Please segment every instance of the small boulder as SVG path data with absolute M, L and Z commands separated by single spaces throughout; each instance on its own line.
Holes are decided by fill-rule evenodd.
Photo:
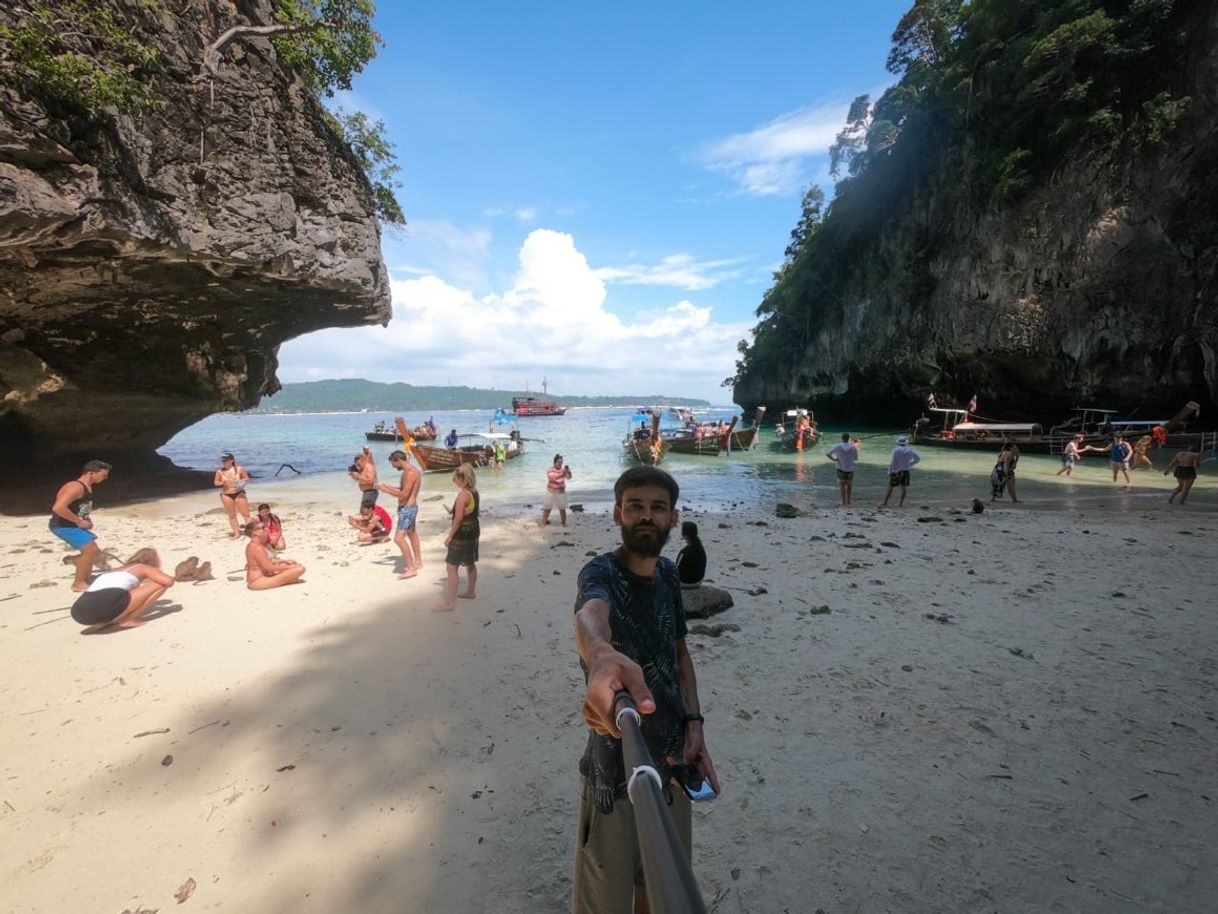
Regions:
M 741 630 L 740 626 L 734 623 L 717 623 L 709 624 L 699 623 L 689 627 L 689 634 L 694 635 L 702 635 L 710 637 L 718 638 L 725 632 L 738 632 Z
M 801 512 L 796 506 L 786 503 L 777 503 L 774 513 L 778 518 L 795 518 L 800 516 Z
M 734 605 L 734 601 L 730 593 L 722 589 L 707 585 L 702 585 L 696 588 L 682 589 L 682 600 L 686 617 L 692 619 L 705 619 L 725 611 Z
M 974 498 L 972 504 L 972 514 L 979 514 L 983 513 L 985 506 L 983 502 L 978 498 Z

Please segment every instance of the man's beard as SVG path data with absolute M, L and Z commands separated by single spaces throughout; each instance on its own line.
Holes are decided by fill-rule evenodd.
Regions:
M 626 550 L 642 558 L 653 558 L 659 556 L 671 533 L 671 527 L 661 527 L 648 523 L 638 523 L 630 527 L 622 525 L 622 541 Z

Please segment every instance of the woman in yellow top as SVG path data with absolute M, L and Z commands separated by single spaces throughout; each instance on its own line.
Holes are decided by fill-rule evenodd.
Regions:
M 476 595 L 478 549 L 480 533 L 479 514 L 480 500 L 473 468 L 465 463 L 454 469 L 452 481 L 459 490 L 452 511 L 452 522 L 444 543 L 447 548 L 446 562 L 447 578 L 444 602 L 432 611 L 445 612 L 455 610 L 455 598 L 475 599 Z M 461 565 L 467 567 L 468 585 L 466 590 L 458 594 L 458 576 Z
M 220 498 L 229 519 L 232 531 L 231 537 L 237 539 L 241 534 L 236 518 L 237 510 L 241 512 L 243 524 L 250 522 L 250 512 L 245 487 L 250 477 L 243 466 L 236 465 L 234 456 L 230 453 L 223 453 L 221 457 L 222 466 L 215 471 L 213 485 L 221 488 Z

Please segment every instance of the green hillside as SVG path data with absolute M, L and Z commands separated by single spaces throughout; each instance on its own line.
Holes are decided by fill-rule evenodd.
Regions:
M 404 383 L 381 383 L 357 378 L 285 384 L 279 393 L 263 399 L 254 412 L 312 412 L 360 410 L 395 411 L 470 409 L 490 409 L 509 406 L 513 397 L 528 395 L 526 391 L 506 391 L 458 386 L 417 386 Z M 565 406 L 632 406 L 640 404 L 681 405 L 695 407 L 710 406 L 708 400 L 666 397 L 656 394 L 614 396 L 555 396 L 551 398 Z

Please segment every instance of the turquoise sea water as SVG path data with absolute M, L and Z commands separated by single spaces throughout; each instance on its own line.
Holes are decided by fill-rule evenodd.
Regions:
M 232 451 L 254 478 L 249 490 L 253 499 L 274 501 L 277 492 L 315 493 L 321 498 L 356 491 L 344 471 L 365 442 L 363 433 L 380 420 L 393 421 L 391 414 L 369 413 L 310 414 L 221 414 L 209 417 L 175 436 L 159 451 L 182 467 L 213 470 L 222 451 Z M 624 467 L 620 445 L 633 411 L 627 408 L 575 408 L 562 417 L 523 418 L 515 425 L 528 442 L 528 452 L 500 470 L 479 469 L 479 487 L 489 505 L 539 503 L 544 492 L 545 474 L 556 452 L 562 454 L 575 475 L 569 486 L 571 500 L 592 508 L 610 503 L 613 482 Z M 803 454 L 777 449 L 772 426 L 766 425 L 754 450 L 715 458 L 668 454 L 662 466 L 679 480 L 684 505 L 709 510 L 786 501 L 805 508 L 838 504 L 835 468 L 823 453 L 838 440 L 842 428 L 824 428 L 818 445 Z M 995 455 L 957 452 L 940 448 L 922 448 L 922 463 L 914 470 L 908 505 L 930 502 L 966 507 L 974 496 L 989 501 L 989 477 Z M 1102 455 L 1082 460 L 1071 479 L 1054 475 L 1061 465 L 1057 456 L 1028 454 L 1021 459 L 1018 478 L 1020 499 L 1067 507 L 1115 495 L 1107 460 Z M 864 441 L 855 481 L 856 505 L 875 505 L 884 493 L 889 454 L 901 429 L 849 429 Z M 1142 470 L 1133 473 L 1134 490 L 1118 497 L 1127 504 L 1164 497 L 1174 485 L 1159 473 Z M 488 410 L 434 412 L 442 437 L 451 427 L 463 432 L 486 431 L 493 414 Z M 1213 503 L 1215 462 L 1206 463 L 1189 503 Z M 388 442 L 370 442 L 383 481 L 394 481 L 395 474 L 386 457 L 396 446 Z M 450 484 L 446 473 L 425 474 L 424 490 L 448 495 Z M 731 418 L 732 409 L 710 410 L 710 418 Z M 1152 451 L 1152 457 L 1161 469 L 1171 458 Z M 423 422 L 426 414 L 405 416 L 411 426 Z M 290 462 L 303 476 L 280 467 Z

